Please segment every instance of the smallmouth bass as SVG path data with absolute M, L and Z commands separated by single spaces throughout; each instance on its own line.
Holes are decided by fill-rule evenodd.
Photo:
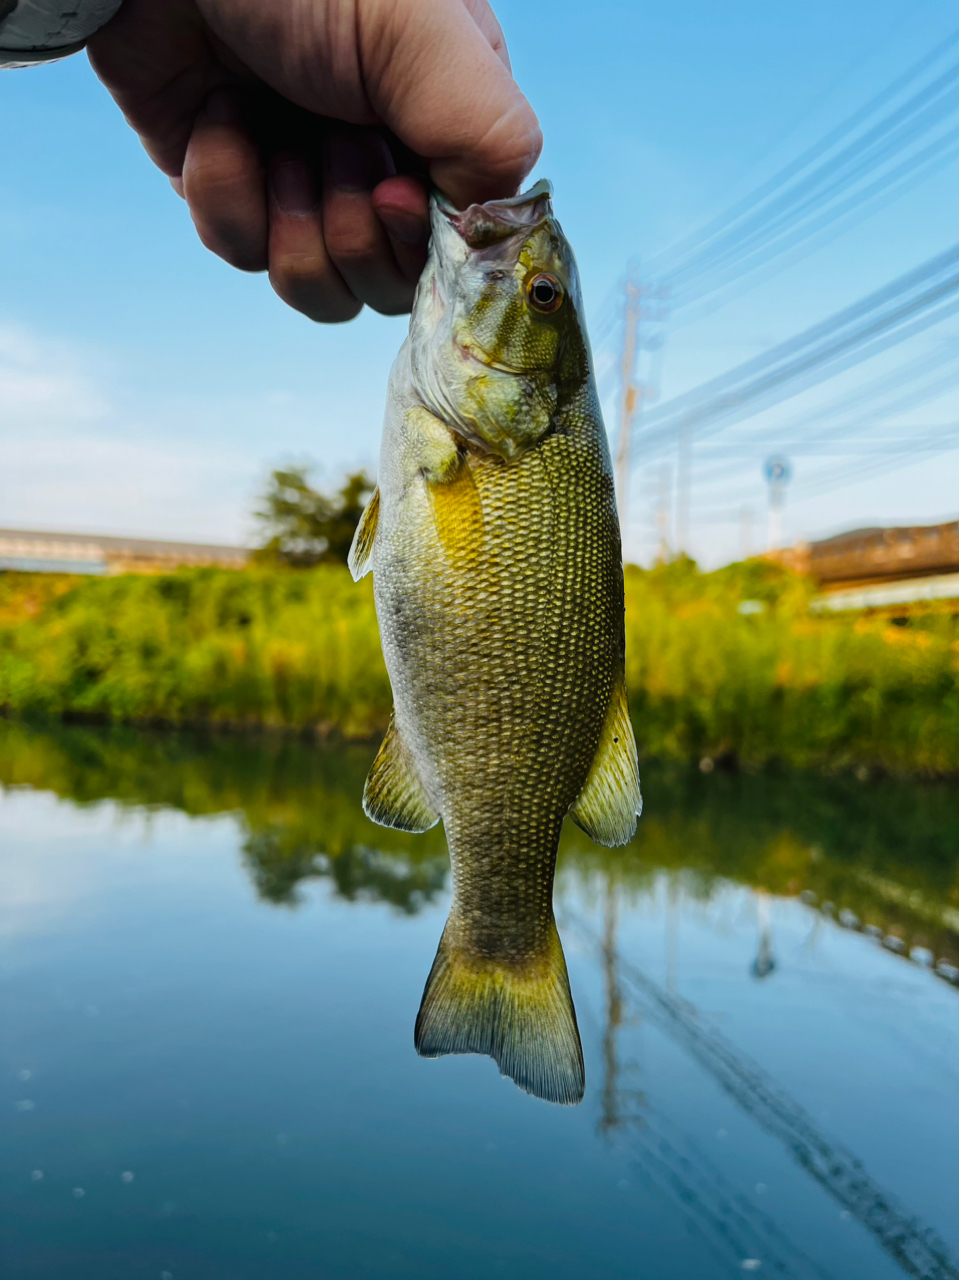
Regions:
M 575 261 L 551 206 L 549 183 L 539 183 L 523 196 L 457 211 L 437 194 L 431 201 L 432 240 L 405 341 L 391 371 L 377 487 L 356 532 L 349 563 L 355 579 L 372 570 L 382 646 L 394 696 L 393 720 L 367 780 L 363 802 L 368 816 L 385 825 L 421 832 L 443 819 L 451 857 L 454 900 L 415 1022 L 415 1047 L 424 1057 L 467 1052 L 488 1054 L 521 1088 L 550 1101 L 576 1104 L 584 1093 L 583 1056 L 564 958 L 551 903 L 560 828 L 567 813 L 601 845 L 629 841 L 641 809 L 637 756 L 624 685 L 623 570 L 610 458 L 597 397 Z

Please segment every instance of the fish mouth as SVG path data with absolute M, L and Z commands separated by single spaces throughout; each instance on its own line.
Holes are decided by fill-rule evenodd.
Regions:
M 548 180 L 542 179 L 526 192 L 510 198 L 471 205 L 465 210 L 457 210 L 444 194 L 435 190 L 433 197 L 436 205 L 470 249 L 482 249 L 526 231 L 552 215 L 551 203 L 552 185 Z

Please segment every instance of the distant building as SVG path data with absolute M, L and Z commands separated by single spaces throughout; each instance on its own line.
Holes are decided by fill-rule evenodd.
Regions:
M 877 527 L 856 530 L 812 543 L 800 543 L 774 556 L 792 569 L 812 575 L 824 590 L 817 607 L 832 610 L 889 607 L 936 601 L 959 600 L 959 521 L 927 526 Z
M 233 546 L 172 542 L 147 539 L 0 529 L 0 570 L 111 575 L 132 572 L 148 573 L 169 571 L 178 567 L 212 565 L 240 569 L 249 562 L 249 549 Z

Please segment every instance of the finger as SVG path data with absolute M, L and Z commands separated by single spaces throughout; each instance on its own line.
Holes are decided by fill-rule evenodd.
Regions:
M 330 126 L 326 138 L 323 195 L 323 232 L 327 251 L 345 282 L 355 296 L 383 314 L 400 314 L 410 310 L 414 284 L 401 272 L 385 230 L 373 207 L 372 193 L 382 177 L 393 175 L 393 162 L 385 142 L 374 130 Z
M 229 78 L 213 56 L 204 24 L 192 0 L 165 0 L 160 6 L 153 0 L 125 0 L 115 17 L 91 39 L 86 49 L 94 71 L 109 90 L 155 163 L 167 176 L 179 175 L 198 111 L 214 85 Z
M 398 267 L 405 278 L 415 284 L 425 265 L 430 232 L 428 195 L 421 181 L 409 175 L 398 175 L 387 178 L 378 184 L 372 194 L 373 209 L 386 230 Z
M 486 0 L 463 0 L 464 4 L 477 26 L 508 70 L 512 70 L 504 34 L 497 18 Z
M 241 107 L 235 91 L 220 89 L 211 94 L 196 121 L 187 149 L 182 176 L 184 192 L 198 233 L 203 244 L 238 269 L 250 271 L 265 270 L 267 265 L 267 216 L 263 170 L 258 145 L 244 127 Z
M 278 296 L 290 306 L 317 322 L 338 323 L 352 319 L 362 308 L 362 303 L 351 291 L 331 259 L 325 245 L 319 189 L 312 163 L 301 155 L 285 152 L 274 158 L 270 170 L 269 236 L 269 270 L 271 283 Z
M 395 0 L 380 16 L 380 27 L 374 34 L 360 27 L 360 39 L 366 84 L 371 103 L 389 129 L 415 153 L 429 160 L 432 180 L 458 205 L 512 195 L 535 163 L 542 141 L 535 115 L 504 64 L 463 2 L 454 0 L 426 5 L 420 0 Z

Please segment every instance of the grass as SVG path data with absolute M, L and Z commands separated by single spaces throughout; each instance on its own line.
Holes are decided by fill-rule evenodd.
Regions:
M 384 731 L 392 700 L 380 652 L 370 581 L 354 585 L 345 570 L 331 564 L 308 571 L 197 569 L 167 575 L 80 579 L 50 575 L 0 574 L 0 707 L 15 716 L 92 719 L 108 722 L 276 728 L 364 739 Z M 763 562 L 748 562 L 707 575 L 684 560 L 652 571 L 626 570 L 627 677 L 641 755 L 762 767 L 776 761 L 805 768 L 862 768 L 929 775 L 959 773 L 959 628 L 944 613 L 897 627 L 885 618 L 810 615 L 808 581 Z

